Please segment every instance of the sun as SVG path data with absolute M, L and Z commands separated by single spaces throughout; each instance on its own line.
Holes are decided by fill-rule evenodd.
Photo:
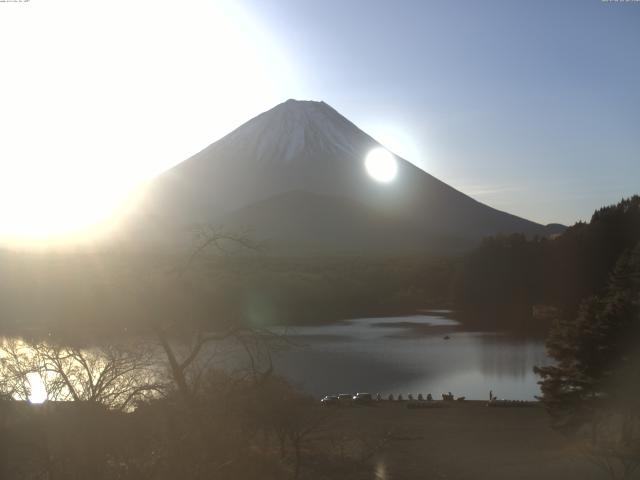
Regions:
M 370 176 L 377 181 L 387 183 L 391 181 L 396 177 L 397 171 L 397 162 L 394 156 L 390 152 L 383 148 L 375 148 L 369 152 L 365 160 L 365 168 Z

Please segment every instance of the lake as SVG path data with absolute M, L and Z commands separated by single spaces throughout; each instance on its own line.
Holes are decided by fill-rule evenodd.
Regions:
M 440 398 L 441 393 L 450 391 L 456 396 L 464 396 L 468 399 L 488 399 L 490 389 L 500 398 L 530 400 L 540 393 L 533 366 L 549 364 L 542 339 L 515 338 L 504 333 L 468 331 L 446 311 L 430 311 L 419 315 L 354 319 L 334 324 L 291 328 L 285 330 L 296 346 L 275 358 L 276 370 L 298 388 L 319 397 L 326 394 L 358 392 L 380 393 L 385 397 L 391 394 L 414 395 L 432 393 L 434 397 Z

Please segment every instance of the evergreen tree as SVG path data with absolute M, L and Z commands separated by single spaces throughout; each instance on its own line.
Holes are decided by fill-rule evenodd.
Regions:
M 640 354 L 638 350 L 640 346 L 640 242 L 635 248 L 621 255 L 601 296 L 589 298 L 582 302 L 577 317 L 572 320 L 560 319 L 551 332 L 547 341 L 548 354 L 557 361 L 555 365 L 535 368 L 541 379 L 542 399 L 552 417 L 554 427 L 581 440 L 587 453 L 608 471 L 613 478 L 627 478 L 640 464 Z

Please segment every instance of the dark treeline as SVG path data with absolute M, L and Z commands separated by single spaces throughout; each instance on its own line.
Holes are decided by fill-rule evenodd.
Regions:
M 369 315 L 412 313 L 417 309 L 433 306 L 442 306 L 448 299 L 448 283 L 454 267 L 450 260 L 419 256 L 389 258 L 361 257 L 289 258 L 264 256 L 260 257 L 215 258 L 210 260 L 209 270 L 220 272 L 225 276 L 222 288 L 226 289 L 228 298 L 234 299 L 232 304 L 242 309 L 241 313 L 250 323 L 263 325 L 318 323 Z
M 466 323 L 483 328 L 509 328 L 518 330 L 547 329 L 559 311 L 565 319 L 574 316 L 582 299 L 601 292 L 618 257 L 640 241 L 640 197 L 636 196 L 595 212 L 590 222 L 576 224 L 557 237 L 527 239 L 522 234 L 486 238 L 478 248 L 459 259 L 418 255 L 392 258 L 372 257 L 282 257 L 259 251 L 201 255 L 185 269 L 189 255 L 121 252 L 30 253 L 0 252 L 0 333 L 11 335 L 58 335 L 68 338 L 79 335 L 97 336 L 148 331 L 148 321 L 166 318 L 196 321 L 214 328 L 221 319 L 238 318 L 252 326 L 293 325 L 328 322 L 361 316 L 412 313 L 421 308 L 454 306 Z
M 555 238 L 541 238 L 527 239 L 521 235 L 499 236 L 485 239 L 480 246 L 461 260 L 452 283 L 452 302 L 462 311 L 466 321 L 492 327 L 515 326 L 521 328 L 548 328 L 552 319 L 559 315 L 564 318 L 574 318 L 582 299 L 601 293 L 617 260 L 626 251 L 634 247 L 640 240 L 640 196 L 634 196 L 617 204 L 597 210 L 588 223 L 579 222 Z
M 110 252 L 94 253 L 19 253 L 6 251 L 0 254 L 0 333 L 19 335 L 58 335 L 68 338 L 86 333 L 89 337 L 146 331 L 148 322 L 160 318 L 180 319 L 202 322 L 215 329 L 217 323 L 229 318 L 241 318 L 248 324 L 261 327 L 286 324 L 318 323 L 369 315 L 412 313 L 419 308 L 442 305 L 447 302 L 453 264 L 452 260 L 423 256 L 390 258 L 368 257 L 279 257 L 260 252 L 228 255 L 213 254 L 201 255 L 187 266 L 188 255 Z

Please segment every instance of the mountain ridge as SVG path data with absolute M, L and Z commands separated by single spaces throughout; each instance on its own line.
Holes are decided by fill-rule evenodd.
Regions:
M 377 183 L 367 175 L 364 166 L 365 155 L 373 148 L 384 147 L 332 107 L 323 102 L 290 100 L 256 116 L 227 135 L 161 175 L 153 181 L 147 193 L 142 215 L 159 219 L 176 230 L 198 223 L 239 223 L 232 218 L 249 208 L 262 211 L 261 224 L 268 218 L 278 224 L 283 207 L 279 202 L 269 201 L 280 206 L 269 210 L 259 204 L 289 191 L 300 191 L 318 195 L 326 202 L 327 214 L 336 209 L 330 197 L 350 199 L 383 216 L 395 218 L 399 224 L 412 225 L 430 237 L 468 238 L 470 244 L 487 235 L 514 232 L 543 236 L 547 234 L 547 227 L 485 205 L 459 191 L 400 157 L 396 156 L 398 171 L 396 179 L 388 184 Z M 404 252 L 405 248 L 390 240 L 389 251 L 394 252 L 396 247 Z M 388 237 L 398 237 L 389 230 Z M 360 226 L 366 231 L 367 221 Z M 353 245 L 345 245 L 347 250 L 352 250 Z

